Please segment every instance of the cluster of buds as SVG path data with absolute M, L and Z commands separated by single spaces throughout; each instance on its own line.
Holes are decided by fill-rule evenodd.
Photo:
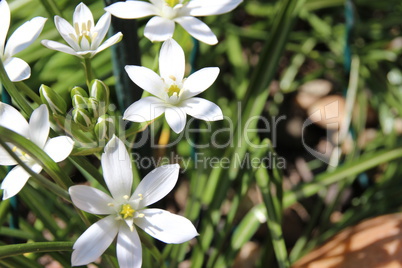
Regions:
M 67 105 L 64 99 L 56 92 L 49 87 L 44 85 L 41 86 L 40 91 L 40 96 L 43 103 L 46 104 L 58 123 L 78 141 L 89 140 L 85 139 L 81 139 L 85 136 L 93 141 L 97 140 L 96 145 L 105 144 L 112 137 L 115 132 L 114 118 L 107 114 L 109 103 L 109 96 L 110 94 L 108 86 L 102 81 L 96 79 L 90 82 L 89 90 L 87 91 L 80 87 L 74 87 L 71 91 L 72 111 L 70 115 L 67 115 Z

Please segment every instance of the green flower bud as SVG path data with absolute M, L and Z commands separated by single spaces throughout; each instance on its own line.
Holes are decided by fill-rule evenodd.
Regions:
M 83 96 L 81 97 L 88 98 L 88 95 L 86 91 L 80 87 L 74 87 L 71 91 L 70 95 L 72 99 L 75 95 L 76 95 Z
M 87 101 L 88 109 L 88 110 L 92 115 L 96 120 L 99 116 L 98 108 L 99 106 L 99 102 L 95 99 L 91 97 L 85 101 Z
M 51 111 L 53 113 L 62 115 L 66 114 L 67 107 L 66 103 L 62 97 L 56 92 L 49 87 L 45 85 L 41 85 L 40 90 L 39 88 L 40 97 L 43 103 L 46 104 Z
M 105 83 L 100 80 L 95 79 L 95 80 L 92 81 L 90 85 L 90 97 L 94 98 L 100 102 L 104 102 L 104 105 L 107 106 L 109 101 L 109 96 L 110 92 L 108 87 Z
M 99 141 L 112 139 L 111 138 L 115 132 L 115 128 L 113 118 L 105 114 L 98 118 L 97 122 L 94 129 L 96 135 Z
M 77 94 L 72 97 L 72 104 L 74 108 L 88 109 L 89 107 L 89 105 L 88 98 L 86 98 L 80 95 Z
M 92 126 L 92 122 L 91 118 L 92 118 L 88 111 L 84 109 L 78 108 L 76 108 L 72 110 L 73 119 L 76 123 L 80 125 L 86 129 L 90 128 Z

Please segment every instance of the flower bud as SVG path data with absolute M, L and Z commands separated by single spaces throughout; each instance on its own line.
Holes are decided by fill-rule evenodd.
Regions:
M 107 106 L 109 101 L 109 96 L 110 92 L 108 87 L 105 83 L 100 80 L 95 79 L 95 80 L 92 81 L 90 85 L 90 97 L 94 98 L 100 102 L 100 103 L 103 102 L 105 103 L 105 106 Z
M 88 109 L 89 107 L 89 105 L 88 98 L 86 98 L 78 94 L 77 94 L 72 97 L 72 104 L 74 108 Z
M 73 118 L 74 121 L 78 124 L 82 126 L 87 129 L 91 127 L 92 125 L 92 123 L 91 116 L 87 110 L 79 108 L 75 108 L 72 112 Z
M 70 95 L 72 99 L 75 95 L 78 95 L 83 97 L 88 98 L 88 95 L 86 91 L 80 87 L 74 87 L 71 91 Z
M 106 140 L 110 140 L 115 132 L 115 128 L 113 118 L 105 114 L 98 118 L 97 122 L 94 129 L 96 135 L 99 141 Z
M 40 97 L 43 103 L 47 105 L 50 110 L 54 113 L 62 115 L 66 114 L 67 107 L 66 103 L 62 97 L 56 92 L 49 87 L 45 85 L 41 85 L 40 90 L 39 88 Z
M 88 110 L 92 115 L 95 118 L 93 119 L 97 119 L 99 116 L 98 108 L 99 104 L 99 102 L 95 99 L 91 97 L 87 99 Z

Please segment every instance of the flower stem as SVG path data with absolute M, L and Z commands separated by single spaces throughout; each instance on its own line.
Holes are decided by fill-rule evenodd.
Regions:
M 84 58 L 83 62 L 85 74 L 86 79 L 86 83 L 89 90 L 90 84 L 90 82 L 94 79 L 93 74 L 91 63 L 91 58 Z

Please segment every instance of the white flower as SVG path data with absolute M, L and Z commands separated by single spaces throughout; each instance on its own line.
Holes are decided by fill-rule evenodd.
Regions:
M 63 161 L 71 152 L 73 148 L 73 142 L 68 136 L 61 136 L 48 139 L 50 125 L 49 120 L 49 113 L 47 108 L 44 104 L 34 110 L 28 123 L 25 119 L 16 109 L 9 105 L 0 102 L 0 126 L 10 129 L 35 143 L 38 147 L 42 149 L 56 162 Z M 28 172 L 22 167 L 18 165 L 7 174 L 2 183 L 0 188 L 4 190 L 3 195 L 3 200 L 11 197 L 15 195 L 23 188 L 30 176 Z M 38 173 L 43 169 L 37 162 L 21 149 L 11 144 L 8 145 L 31 170 Z M 0 146 L 0 165 L 16 165 L 17 163 L 12 156 L 10 156 L 4 148 Z
M 28 64 L 20 58 L 13 57 L 13 56 L 27 47 L 34 42 L 41 32 L 47 19 L 42 17 L 36 17 L 17 28 L 5 45 L 6 38 L 10 25 L 10 9 L 6 1 L 7 0 L 1 0 L 0 5 L 0 59 L 3 63 L 8 76 L 12 82 L 16 82 L 24 80 L 30 77 L 31 70 Z
M 111 21 L 111 17 L 110 13 L 106 13 L 101 17 L 95 26 L 92 13 L 88 7 L 81 2 L 76 8 L 73 15 L 73 26 L 69 24 L 66 20 L 58 16 L 55 16 L 54 20 L 57 29 L 63 38 L 68 44 L 70 46 L 57 42 L 43 39 L 42 44 L 50 49 L 56 50 L 82 58 L 92 58 L 94 55 L 118 42 L 122 39 L 122 35 L 120 32 L 107 39 L 101 46 L 101 43 L 107 34 Z
M 162 44 L 159 60 L 160 76 L 153 71 L 147 68 L 138 66 L 126 66 L 125 68 L 132 81 L 145 90 L 154 95 L 140 99 L 128 107 L 124 113 L 123 118 L 134 122 L 143 122 L 152 120 L 164 113 L 167 121 L 170 126 L 176 133 L 180 133 L 184 129 L 186 121 L 186 114 L 190 115 L 198 119 L 209 121 L 223 120 L 223 115 L 221 109 L 215 104 L 202 98 L 194 97 L 207 89 L 216 79 L 219 73 L 219 67 L 214 67 L 204 68 L 192 74 L 184 80 L 185 64 L 184 52 L 174 39 L 169 39 Z
M 126 268 L 141 267 L 142 261 L 142 250 L 140 240 L 134 224 L 141 228 L 150 235 L 166 243 L 182 243 L 189 240 L 198 235 L 196 230 L 191 222 L 185 218 L 160 209 L 145 209 L 145 207 L 158 201 L 169 193 L 177 182 L 179 170 L 179 164 L 162 166 L 149 173 L 140 183 L 131 196 L 132 182 L 132 172 L 131 161 L 122 141 L 114 136 L 105 147 L 105 152 L 102 156 L 101 161 L 105 181 L 109 189 L 111 196 L 95 188 L 87 186 L 72 186 L 69 190 L 74 205 L 91 214 L 108 215 L 91 226 L 78 238 L 73 247 L 72 260 L 72 266 L 84 265 L 94 261 L 107 249 L 117 235 L 117 256 L 120 268 Z
M 175 22 L 179 24 L 191 35 L 202 42 L 212 45 L 216 44 L 218 41 L 216 37 L 209 27 L 194 16 L 202 16 L 217 15 L 229 12 L 238 6 L 243 0 L 191 0 L 183 4 L 183 0 L 150 0 L 151 3 L 140 1 L 130 1 L 123 2 L 117 2 L 104 9 L 117 17 L 125 19 L 135 19 L 155 15 L 147 24 L 144 31 L 144 35 L 152 41 L 164 41 L 173 36 L 175 26 Z

